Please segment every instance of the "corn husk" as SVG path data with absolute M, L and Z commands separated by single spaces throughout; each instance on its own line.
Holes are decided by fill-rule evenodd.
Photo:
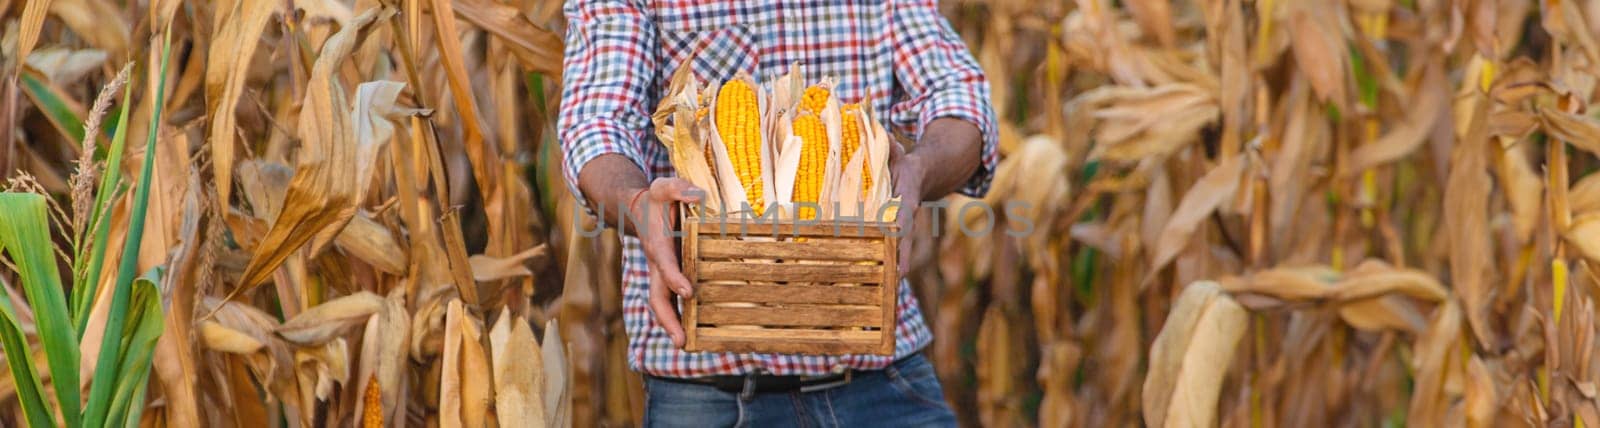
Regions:
M 674 168 L 679 177 L 706 191 L 700 206 L 709 214 L 723 213 L 723 193 L 719 187 L 715 173 L 705 154 L 708 142 L 703 132 L 697 132 L 696 116 L 701 94 L 698 81 L 694 78 L 691 67 L 681 67 L 673 76 L 665 99 L 658 107 L 652 117 L 657 138 L 669 151 Z
M 754 215 L 743 208 L 750 203 L 733 165 L 725 144 L 722 140 L 714 120 L 703 121 L 709 131 L 704 138 L 708 139 L 714 158 L 714 169 L 718 182 L 717 188 L 721 189 L 724 214 Z M 760 179 L 763 183 L 763 197 L 769 206 L 775 195 L 772 177 L 772 152 L 765 143 L 765 135 L 759 135 L 759 154 L 762 166 Z M 746 81 L 755 90 L 759 111 L 765 111 L 767 97 L 752 77 L 745 73 L 741 73 L 733 79 Z M 707 102 L 708 118 L 716 118 L 717 100 L 716 91 L 711 91 L 712 95 Z M 719 88 L 723 84 L 719 83 L 712 88 Z

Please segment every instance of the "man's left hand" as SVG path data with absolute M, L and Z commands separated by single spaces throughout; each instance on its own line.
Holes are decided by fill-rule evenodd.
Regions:
M 901 198 L 896 220 L 899 226 L 899 247 L 898 264 L 899 276 L 904 277 L 909 273 L 911 252 L 912 247 L 910 238 L 913 232 L 916 214 L 923 196 L 923 181 L 926 171 L 922 158 L 914 154 L 907 153 L 903 145 L 892 141 L 889 161 L 890 175 L 893 182 L 893 196 Z

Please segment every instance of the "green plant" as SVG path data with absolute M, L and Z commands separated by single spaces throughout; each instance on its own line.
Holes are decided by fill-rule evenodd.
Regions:
M 122 183 L 114 169 L 106 172 L 88 209 L 88 221 L 68 233 L 67 248 L 52 253 L 58 244 L 51 237 L 50 201 L 37 191 L 0 192 L 0 252 L 7 256 L 23 287 L 56 400 L 54 407 L 49 404 L 41 374 L 34 360 L 23 322 L 7 293 L 0 293 L 0 342 L 15 383 L 26 423 L 32 427 L 71 427 L 136 426 L 143 409 L 145 387 L 156 343 L 165 325 L 157 284 L 159 268 L 135 279 L 149 196 L 149 184 L 155 156 L 145 155 L 126 227 L 124 245 L 94 371 L 95 375 L 87 401 L 82 401 L 79 374 L 80 340 L 84 339 L 111 228 L 110 206 Z M 124 150 L 131 89 L 124 95 L 106 165 L 119 165 Z M 154 153 L 164 97 L 164 84 L 157 87 L 145 153 Z M 69 309 L 55 254 L 71 254 L 73 289 Z M 160 75 L 165 79 L 170 43 L 164 43 Z M 74 193 L 73 198 L 85 198 L 89 195 Z

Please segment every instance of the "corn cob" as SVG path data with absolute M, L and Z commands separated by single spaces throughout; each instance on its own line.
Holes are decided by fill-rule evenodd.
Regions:
M 813 85 L 805 89 L 801 103 L 802 109 L 808 109 L 814 112 L 819 113 L 826 107 L 826 103 L 829 96 L 829 90 L 820 85 Z
M 842 137 L 842 153 L 841 162 L 848 162 L 861 144 L 860 134 L 861 130 L 857 112 L 860 107 L 859 103 L 845 104 L 841 109 Z M 871 162 L 862 162 L 862 175 L 861 190 L 864 194 L 871 185 L 871 170 L 868 166 Z
M 380 387 L 377 376 L 370 377 L 363 394 L 363 403 L 364 407 L 363 412 L 362 419 L 364 427 L 380 427 L 384 426 L 383 419 L 381 395 Z
M 759 114 L 756 94 L 750 84 L 742 80 L 730 80 L 721 87 L 717 99 L 715 119 L 718 132 L 726 148 L 736 174 L 746 194 L 747 199 L 756 216 L 763 215 L 764 208 L 759 139 Z
M 819 198 L 828 155 L 829 143 L 825 126 L 818 116 L 811 111 L 803 110 L 794 119 L 795 132 L 802 140 L 801 154 L 795 178 L 794 203 L 805 202 L 817 203 Z M 812 207 L 801 207 L 798 215 L 800 219 L 811 220 L 817 217 L 816 209 Z

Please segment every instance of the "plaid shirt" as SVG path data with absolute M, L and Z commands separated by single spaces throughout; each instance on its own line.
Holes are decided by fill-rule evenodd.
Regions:
M 564 174 L 579 202 L 585 200 L 576 185 L 578 174 L 588 161 L 605 154 L 620 154 L 636 163 L 650 179 L 674 174 L 667 150 L 654 138 L 649 116 L 667 88 L 670 75 L 687 61 L 700 81 L 717 84 L 742 71 L 765 83 L 786 72 L 790 64 L 800 63 L 808 83 L 832 75 L 840 85 L 834 91 L 844 102 L 855 102 L 870 94 L 875 117 L 887 118 L 892 131 L 919 137 L 924 125 L 937 118 L 954 117 L 973 123 L 981 130 L 984 141 L 979 171 L 965 185 L 961 193 L 981 197 L 987 190 L 997 159 L 997 129 L 986 80 L 977 64 L 931 0 L 850 1 L 584 1 L 567 1 L 564 11 L 568 24 L 559 135 L 566 158 Z M 656 376 L 691 377 L 761 372 L 780 375 L 814 375 L 851 369 L 876 370 L 924 348 L 933 338 L 904 279 L 899 286 L 896 350 L 894 357 L 866 355 L 839 356 L 691 353 L 675 348 L 665 331 L 655 322 L 648 306 L 648 275 L 646 261 L 636 238 L 623 237 L 623 317 L 629 339 L 629 361 L 632 369 Z

